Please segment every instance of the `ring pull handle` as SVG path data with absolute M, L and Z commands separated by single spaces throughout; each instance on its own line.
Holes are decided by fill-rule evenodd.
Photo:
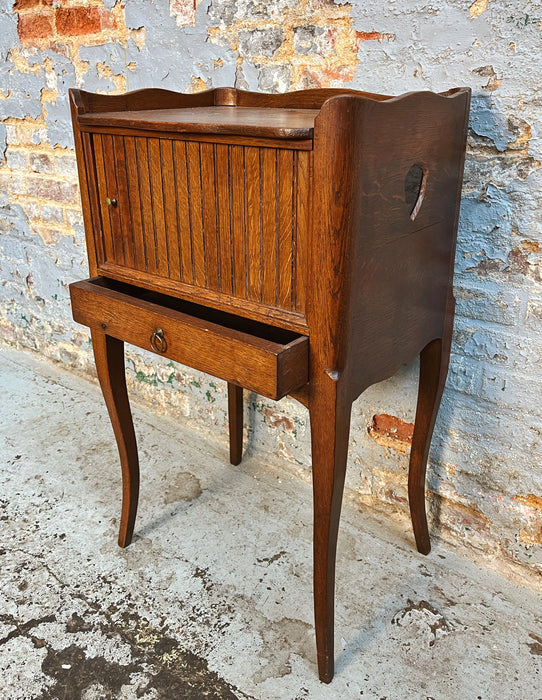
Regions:
M 164 332 L 161 328 L 157 327 L 153 332 L 150 337 L 150 343 L 151 347 L 155 352 L 160 353 L 164 353 L 167 348 L 167 343 L 164 336 Z
M 105 204 L 109 207 L 117 207 L 117 200 L 118 199 L 114 198 L 105 197 Z

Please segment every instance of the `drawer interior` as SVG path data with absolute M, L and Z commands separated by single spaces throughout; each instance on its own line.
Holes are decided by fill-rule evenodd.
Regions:
M 164 356 L 239 385 L 273 399 L 278 399 L 306 384 L 308 380 L 308 337 L 283 328 L 270 325 L 166 295 L 101 277 L 70 284 L 74 320 L 78 322 L 135 345 L 156 352 L 156 344 L 151 346 L 150 339 L 156 329 L 161 329 L 164 335 L 164 343 L 157 343 Z

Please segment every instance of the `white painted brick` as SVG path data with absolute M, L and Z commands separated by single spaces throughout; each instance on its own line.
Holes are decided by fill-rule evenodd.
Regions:
M 68 177 L 77 175 L 77 165 L 76 161 L 75 156 L 60 156 L 56 158 L 56 163 L 57 173 L 64 176 Z
M 493 283 L 486 288 L 482 287 L 475 288 L 456 287 L 454 293 L 456 300 L 456 314 L 463 317 L 506 325 L 516 325 L 520 317 L 522 305 L 522 300 L 517 293 L 502 289 L 498 289 Z
M 542 414 L 542 381 L 538 376 L 530 375 L 513 374 L 504 368 L 485 365 L 483 372 L 481 392 L 482 397 L 499 405 L 519 409 L 523 414 L 530 413 L 537 415 Z
M 6 153 L 6 161 L 9 168 L 13 170 L 17 170 L 26 171 L 28 164 L 28 157 L 26 153 L 21 151 L 14 150 L 8 149 Z
M 83 218 L 81 210 L 70 209 L 66 209 L 66 213 L 68 224 L 73 227 L 83 226 Z
M 62 207 L 57 206 L 53 205 L 41 205 L 41 217 L 44 221 L 48 222 L 57 223 L 64 223 L 64 218 L 63 211 Z
M 476 361 L 455 355 L 451 356 L 447 381 L 447 386 L 458 392 L 476 395 L 480 389 L 482 382 L 482 369 Z

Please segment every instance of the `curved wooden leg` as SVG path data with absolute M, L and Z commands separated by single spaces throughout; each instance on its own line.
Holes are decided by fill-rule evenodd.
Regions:
M 408 490 L 411 517 L 417 548 L 420 553 L 426 554 L 430 553 L 431 546 L 427 522 L 425 502 L 425 484 L 426 468 L 432 436 L 448 371 L 453 321 L 453 316 L 447 323 L 444 337 L 430 342 L 420 353 L 419 389 L 414 430 L 409 465 Z
M 121 548 L 130 545 L 137 511 L 139 489 L 139 466 L 136 440 L 126 385 L 124 358 L 124 343 L 94 328 L 91 332 L 93 348 L 98 377 L 113 428 L 118 448 L 122 471 L 122 507 L 118 541 Z
M 314 606 L 319 679 L 328 684 L 334 676 L 334 598 L 336 547 L 346 468 L 350 422 L 351 402 L 341 395 L 337 383 L 331 380 L 315 390 L 309 402 L 311 432 L 314 514 Z
M 229 429 L 230 451 L 230 463 L 237 466 L 241 461 L 242 457 L 243 437 L 243 388 L 228 382 L 228 415 Z

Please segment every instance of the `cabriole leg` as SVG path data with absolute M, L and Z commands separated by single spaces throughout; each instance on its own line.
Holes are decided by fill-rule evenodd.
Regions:
M 425 500 L 425 481 L 427 461 L 433 432 L 447 375 L 449 362 L 453 319 L 448 319 L 445 336 L 430 342 L 421 352 L 420 359 L 419 388 L 414 431 L 410 456 L 408 486 L 410 511 L 417 549 L 421 554 L 428 554 L 431 546 L 427 522 Z
M 340 394 L 337 382 L 327 379 L 323 386 L 315 390 L 309 404 L 311 432 L 314 514 L 314 605 L 318 669 L 320 680 L 328 684 L 332 680 L 334 672 L 334 599 L 336 548 L 347 458 L 350 421 L 351 403 Z
M 136 440 L 126 385 L 124 358 L 124 342 L 107 335 L 101 331 L 95 329 L 91 331 L 93 349 L 98 377 L 113 428 L 118 448 L 122 471 L 122 508 L 118 542 L 122 548 L 130 544 L 132 537 L 137 510 L 139 490 L 139 466 Z

